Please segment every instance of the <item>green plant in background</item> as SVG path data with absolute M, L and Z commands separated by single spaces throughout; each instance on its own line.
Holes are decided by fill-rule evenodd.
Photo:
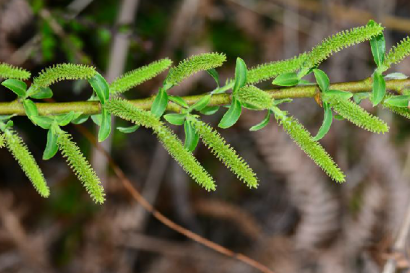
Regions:
M 266 111 L 265 119 L 251 127 L 251 131 L 261 130 L 275 117 L 276 121 L 306 154 L 335 182 L 345 182 L 345 175 L 318 141 L 329 132 L 334 118 L 345 119 L 362 128 L 374 133 L 385 133 L 390 129 L 385 122 L 358 106 L 363 99 L 370 99 L 374 107 L 380 105 L 410 119 L 409 103 L 410 95 L 405 88 L 410 84 L 405 75 L 398 73 L 383 75 L 392 65 L 398 63 L 410 54 L 410 39 L 406 38 L 386 54 L 383 27 L 371 20 L 367 25 L 338 33 L 326 39 L 310 51 L 290 59 L 265 64 L 249 69 L 243 59 L 237 58 L 233 79 L 228 79 L 224 85 L 220 84 L 219 75 L 215 68 L 222 66 L 226 59 L 223 53 L 207 53 L 193 56 L 172 67 L 172 61 L 166 58 L 136 69 L 124 74 L 110 84 L 92 67 L 72 64 L 60 64 L 44 70 L 34 79 L 30 87 L 23 81 L 30 77 L 30 72 L 5 64 L 0 64 L 0 77 L 4 78 L 2 85 L 14 92 L 17 97 L 15 101 L 0 105 L 0 130 L 0 147 L 7 146 L 37 190 L 44 197 L 49 196 L 49 190 L 37 163 L 13 128 L 12 118 L 17 114 L 25 114 L 33 124 L 47 130 L 47 142 L 43 156 L 44 161 L 52 158 L 59 150 L 95 202 L 104 203 L 105 194 L 98 177 L 69 134 L 61 128 L 71 123 L 80 124 L 91 118 L 99 127 L 98 140 L 103 142 L 111 133 L 111 115 L 130 121 L 134 125 L 116 128 L 123 133 L 133 133 L 141 126 L 151 129 L 168 152 L 197 183 L 207 190 L 216 190 L 216 184 L 211 176 L 192 154 L 200 141 L 229 169 L 250 188 L 258 187 L 258 178 L 252 169 L 222 137 L 215 129 L 201 120 L 201 115 L 214 115 L 223 105 L 228 108 L 218 124 L 219 128 L 226 129 L 236 124 L 244 108 L 254 111 Z M 323 61 L 344 48 L 368 40 L 377 68 L 371 77 L 359 82 L 332 84 L 325 72 L 317 68 Z M 87 102 L 67 103 L 70 107 L 61 112 L 52 107 L 52 103 L 37 104 L 35 100 L 53 97 L 51 84 L 63 80 L 88 80 L 93 92 Z M 293 98 L 315 96 L 324 111 L 322 124 L 315 137 L 296 119 L 280 108 L 282 103 L 290 103 Z M 199 71 L 206 71 L 217 84 L 214 89 L 201 95 L 188 97 L 170 96 L 168 91 Z M 119 97 L 124 93 L 169 69 L 169 73 L 153 99 L 129 100 Z M 264 91 L 254 84 L 271 79 L 273 85 L 280 87 L 275 91 Z M 181 141 L 165 123 L 184 127 L 185 141 Z M 309 82 L 302 78 L 313 73 L 317 84 Z

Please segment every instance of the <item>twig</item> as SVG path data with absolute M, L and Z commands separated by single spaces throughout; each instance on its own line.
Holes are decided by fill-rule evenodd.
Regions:
M 201 236 L 175 223 L 153 207 L 132 184 L 132 183 L 126 176 L 121 169 L 112 158 L 97 142 L 94 136 L 83 126 L 77 124 L 77 127 L 82 134 L 107 158 L 109 166 L 110 166 L 125 188 L 135 201 L 136 201 L 155 217 L 160 222 L 169 228 L 200 244 L 226 256 L 236 259 L 264 273 L 275 273 L 271 269 L 251 258 L 243 254 L 232 251 Z
M 100 113 L 101 109 L 99 102 L 89 101 L 81 101 L 79 102 L 68 102 L 54 103 L 50 102 L 42 103 L 36 103 L 40 115 L 52 115 L 68 113 L 71 111 L 80 112 L 87 115 L 92 115 Z M 309 85 L 307 86 L 300 86 L 268 90 L 267 91 L 273 99 L 296 98 L 312 98 L 320 93 L 316 85 Z M 371 77 L 360 81 L 336 83 L 329 85 L 332 90 L 348 91 L 353 93 L 368 92 L 372 91 L 372 82 Z M 26 115 L 22 104 L 16 101 L 10 102 L 0 102 L 0 115 Z M 410 88 L 410 79 L 402 80 L 390 80 L 386 81 L 386 89 L 400 93 L 407 88 Z M 212 96 L 209 106 L 222 106 L 231 103 L 231 94 L 218 94 Z M 154 97 L 149 98 L 130 100 L 130 102 L 141 109 L 150 110 Z M 209 93 L 200 95 L 188 96 L 182 97 L 190 106 Z M 182 108 L 174 103 L 169 103 L 167 107 L 167 111 L 179 112 Z
M 144 183 L 144 187 L 142 190 L 142 194 L 147 200 L 151 204 L 155 203 L 156 198 L 162 181 L 168 165 L 170 157 L 164 148 L 160 145 L 156 145 L 154 155 L 152 159 L 146 180 Z M 146 211 L 142 206 L 135 207 L 135 212 L 136 230 L 141 231 L 145 228 L 147 222 Z

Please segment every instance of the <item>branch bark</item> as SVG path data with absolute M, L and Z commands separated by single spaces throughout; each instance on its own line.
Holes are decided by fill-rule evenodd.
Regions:
M 80 101 L 78 102 L 58 102 L 54 103 L 50 102 L 40 102 L 36 104 L 40 115 L 52 115 L 68 113 L 69 111 L 81 112 L 88 115 L 98 114 L 101 110 L 101 106 L 99 102 L 89 101 Z M 312 98 L 319 94 L 319 90 L 316 84 L 315 85 L 301 86 L 266 90 L 274 99 L 297 98 Z M 359 81 L 335 83 L 330 85 L 330 89 L 336 90 L 347 91 L 354 93 L 369 92 L 372 90 L 372 78 L 368 78 Z M 0 115 L 19 115 L 24 116 L 25 112 L 21 103 L 18 100 L 10 102 L 0 102 Z M 402 80 L 390 80 L 386 81 L 386 89 L 401 94 L 405 90 L 410 88 L 410 79 Z M 212 96 L 209 106 L 220 106 L 229 104 L 232 99 L 230 94 L 218 94 Z M 154 96 L 149 98 L 129 100 L 136 106 L 144 110 L 149 110 L 153 104 Z M 190 105 L 195 103 L 207 94 L 181 97 Z M 167 107 L 167 111 L 179 112 L 182 108 L 171 101 Z

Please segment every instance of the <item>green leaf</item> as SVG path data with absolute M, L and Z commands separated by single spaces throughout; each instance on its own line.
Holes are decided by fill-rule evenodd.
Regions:
M 49 117 L 43 116 L 32 116 L 31 119 L 33 122 L 35 124 L 39 126 L 44 129 L 49 129 L 51 126 L 53 122 L 53 119 Z
M 14 122 L 12 120 L 8 120 L 7 122 L 2 129 L 4 131 L 14 126 Z
M 154 100 L 151 110 L 151 114 L 152 113 L 157 117 L 161 117 L 165 111 L 168 103 L 168 95 L 166 91 L 163 89 L 161 87 L 157 95 Z
M 325 102 L 324 104 L 323 102 L 324 114 L 324 119 L 322 124 L 317 134 L 313 139 L 315 141 L 317 141 L 321 139 L 326 135 L 329 130 L 331 126 L 333 117 L 331 108 L 329 104 Z
M 27 99 L 23 100 L 23 106 L 28 117 L 30 119 L 34 116 L 38 116 L 38 110 L 36 106 L 33 101 L 29 100 L 30 99 Z
M 14 116 L 16 115 L 0 115 L 0 121 L 6 121 L 13 117 Z
M 31 87 L 27 92 L 27 93 L 31 98 L 38 99 L 42 99 L 51 98 L 53 96 L 53 92 L 52 92 L 51 88 L 47 87 L 40 87 L 38 91 L 34 94 L 30 95 L 30 93 Z
M 315 76 L 317 82 L 320 88 L 321 92 L 327 92 L 329 88 L 330 84 L 329 78 L 328 77 L 325 72 L 319 69 L 314 69 L 313 72 Z
M 406 109 L 409 105 L 410 95 L 400 95 L 398 96 L 392 96 L 384 100 L 384 104 L 388 105 L 389 106 L 402 107 L 406 107 Z
M 241 106 L 247 109 L 252 110 L 261 110 L 261 108 L 259 108 L 259 107 L 249 103 L 241 101 Z M 264 107 L 263 109 L 265 109 Z
M 55 119 L 58 125 L 61 126 L 65 126 L 67 125 L 74 120 L 75 120 L 80 117 L 82 113 L 78 112 L 70 111 L 69 113 L 56 116 Z
M 215 68 L 211 68 L 213 69 L 208 69 L 207 71 L 210 76 L 214 79 L 218 87 L 219 87 L 220 83 L 219 82 L 219 75 L 217 71 L 216 72 Z
M 99 129 L 98 136 L 98 141 L 101 142 L 102 142 L 107 139 L 110 134 L 111 130 L 111 115 L 106 109 L 102 109 L 101 118 L 101 125 Z
M 235 84 L 233 80 L 228 79 L 226 82 L 226 84 L 224 86 L 216 88 L 216 89 L 211 92 L 212 96 L 214 94 L 220 94 L 224 93 L 230 89 L 233 88 L 234 84 Z
M 275 78 L 272 82 L 272 84 L 280 86 L 294 86 L 298 84 L 299 84 L 300 80 L 297 74 L 293 72 L 289 72 L 291 73 L 286 73 L 282 74 Z
M 47 140 L 46 147 L 43 154 L 43 160 L 48 160 L 52 158 L 57 153 L 58 149 L 57 141 L 58 139 L 58 135 L 54 133 L 52 129 L 49 129 L 47 135 Z
M 385 41 L 383 33 L 381 33 L 370 40 L 371 49 L 374 60 L 377 66 L 378 67 L 382 66 L 384 61 L 385 51 Z M 375 25 L 376 23 L 372 20 L 370 21 L 369 21 L 368 25 Z
M 87 121 L 90 116 L 89 115 L 85 115 L 83 114 L 81 115 L 75 119 L 74 118 L 71 122 L 74 124 L 81 124 Z
M 94 123 L 99 126 L 101 126 L 102 115 L 100 114 L 95 114 L 97 115 L 92 115 L 91 118 Z
M 344 117 L 338 114 L 337 114 L 333 116 L 335 117 L 334 118 L 337 120 L 344 120 Z
M 395 73 L 391 73 L 384 76 L 384 79 L 387 80 L 398 80 L 407 79 L 408 77 L 408 76 L 402 73 L 396 72 Z
M 360 104 L 362 100 L 369 98 L 370 94 L 371 93 L 366 92 L 364 93 L 355 93 L 353 96 L 353 100 L 356 104 Z
M 309 85 L 313 85 L 315 84 L 310 82 L 310 81 L 302 79 L 300 79 L 298 85 L 303 86 Z
M 178 96 L 168 96 L 169 100 L 183 107 L 188 108 L 189 106 L 186 101 L 182 98 Z
M 267 126 L 270 120 L 271 112 L 272 111 L 268 110 L 267 114 L 263 120 L 258 124 L 251 127 L 250 130 L 251 131 L 256 131 L 260 130 L 266 126 Z
M 241 108 L 241 103 L 234 97 L 230 106 L 227 112 L 225 113 L 220 122 L 218 125 L 218 127 L 225 129 L 230 127 L 234 125 L 237 121 L 239 118 L 241 114 L 242 106 Z
M 23 97 L 26 95 L 26 91 L 27 87 L 26 83 L 22 81 L 14 79 L 8 79 L 1 83 L 1 84 L 12 91 L 19 97 Z
M 323 95 L 326 96 L 335 96 L 345 100 L 349 99 L 354 96 L 353 95 L 351 92 L 350 92 L 335 90 L 329 90 Z
M 109 86 L 105 79 L 98 73 L 96 73 L 93 77 L 88 80 L 88 81 L 97 95 L 101 104 L 104 104 L 109 98 Z
M 191 123 L 187 120 L 184 122 L 185 140 L 184 146 L 188 151 L 193 152 L 191 151 L 195 150 L 199 140 L 199 136 L 196 132 Z
M 303 67 L 298 71 L 297 75 L 299 79 L 301 79 L 299 82 L 299 84 L 302 82 L 306 82 L 306 80 L 302 80 L 303 76 L 304 77 L 314 72 L 312 71 L 318 67 L 318 65 L 315 65 L 311 67 Z M 309 83 L 308 80 L 307 82 Z
M 140 126 L 138 125 L 132 125 L 134 126 L 124 127 L 117 127 L 117 130 L 121 131 L 120 132 L 128 134 L 131 133 L 135 132 Z
M 245 63 L 242 59 L 238 57 L 236 61 L 235 74 L 235 78 L 233 90 L 233 93 L 237 93 L 235 92 L 237 91 L 246 84 L 247 78 L 247 68 Z
M 219 110 L 219 106 L 207 106 L 201 110 L 200 113 L 204 115 L 212 115 L 218 111 Z
M 279 105 L 283 103 L 292 102 L 293 100 L 294 99 L 286 98 L 284 99 L 277 99 L 273 100 L 273 101 L 272 105 L 275 106 Z
M 372 93 L 371 100 L 374 106 L 378 105 L 383 99 L 386 93 L 386 86 L 385 81 L 382 75 L 376 72 L 373 75 L 373 88 Z
M 165 120 L 166 120 L 171 124 L 176 125 L 180 125 L 184 124 L 185 118 L 186 118 L 186 114 L 173 114 L 175 113 L 171 114 L 164 115 Z
M 206 107 L 209 103 L 211 98 L 211 96 L 210 94 L 203 97 L 190 107 L 190 109 L 194 109 L 195 110 L 200 111 Z

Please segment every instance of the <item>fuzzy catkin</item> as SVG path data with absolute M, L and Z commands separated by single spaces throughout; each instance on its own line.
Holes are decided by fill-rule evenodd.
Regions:
M 385 57 L 383 65 L 387 68 L 389 68 L 393 64 L 397 64 L 410 54 L 410 38 L 408 37 L 407 37 L 402 40 L 395 46 L 392 47 L 389 52 Z
M 295 118 L 289 116 L 281 115 L 275 115 L 286 132 L 306 154 L 333 180 L 340 183 L 345 182 L 345 176 L 344 174 L 330 156 L 318 142 L 314 140 L 310 133 L 305 129 L 303 125 L 298 122 Z
M 162 72 L 169 68 L 170 65 L 172 65 L 172 61 L 167 58 L 160 60 L 128 72 L 115 80 L 111 83 L 109 88 L 111 94 L 116 94 L 123 93 L 138 85 L 139 85 L 146 81 L 155 77 Z
M 302 68 L 302 67 L 305 62 L 307 57 L 307 53 L 299 54 L 301 55 L 286 60 L 276 61 L 259 65 L 248 70 L 247 75 L 247 84 L 255 84 L 267 80 L 271 79 L 281 74 L 292 72 L 294 72 Z
M 3 134 L 1 134 L 0 137 L 0 148 L 3 148 L 5 145 L 5 138 Z
M 33 83 L 34 87 L 47 87 L 57 82 L 64 80 L 72 80 L 89 79 L 93 77 L 96 73 L 96 71 L 94 67 L 84 65 L 72 64 L 59 64 L 42 70 L 38 76 L 34 78 Z
M 153 130 L 164 147 L 168 152 L 190 176 L 196 182 L 207 190 L 215 190 L 216 187 L 213 179 L 205 169 L 200 164 L 194 156 L 189 151 L 184 148 L 183 144 L 175 134 L 156 117 L 150 112 L 139 109 L 129 102 L 121 99 L 115 99 L 107 102 L 104 106 L 110 113 L 121 118 Z
M 57 144 L 60 151 L 70 167 L 82 183 L 93 200 L 97 203 L 102 204 L 105 200 L 105 195 L 104 190 L 99 179 L 89 163 L 84 156 L 75 142 L 72 141 L 71 135 L 65 132 L 60 129 L 56 130 L 58 137 Z
M 236 94 L 236 95 L 239 100 L 239 101 L 244 102 L 256 108 L 261 110 L 264 109 L 268 109 L 272 106 L 272 102 L 273 100 L 270 95 L 266 92 L 254 86 L 246 86 L 241 88 L 240 88 Z
M 205 53 L 203 54 L 196 55 L 182 61 L 175 67 L 171 68 L 168 77 L 166 81 L 167 82 L 173 85 L 177 85 L 185 79 L 194 74 L 200 71 L 206 70 L 218 67 L 222 65 L 226 60 L 226 55 L 219 53 Z
M 355 103 L 349 100 L 343 99 L 336 96 L 327 96 L 324 101 L 328 102 L 335 112 L 339 114 L 343 117 L 357 126 L 367 130 L 374 133 L 385 133 L 389 131 L 389 127 L 384 121 L 377 117 L 370 114 L 361 107 Z
M 253 84 L 268 80 L 285 73 L 295 72 L 303 68 L 309 69 L 319 64 L 329 57 L 333 54 L 343 49 L 370 39 L 382 33 L 383 27 L 379 24 L 375 24 L 373 25 L 367 25 L 340 32 L 324 40 L 318 45 L 313 48 L 310 52 L 299 54 L 301 55 L 285 60 L 272 62 L 259 65 L 250 69 L 249 70 L 247 76 L 247 84 Z
M 42 172 L 34 158 L 21 138 L 13 131 L 9 129 L 4 134 L 6 145 L 9 150 L 33 185 L 34 187 L 42 197 L 47 197 L 50 195 L 50 191 L 48 187 Z
M 0 63 L 0 78 L 9 79 L 16 79 L 25 80 L 31 77 L 31 73 L 21 68 L 15 67 L 11 65 L 3 63 Z
M 207 124 L 199 120 L 195 119 L 190 119 L 191 123 L 200 137 L 202 141 L 220 161 L 224 163 L 226 167 L 230 169 L 238 178 L 240 180 L 247 184 L 248 188 L 257 188 L 258 184 L 258 179 L 253 171 L 245 161 L 238 155 L 234 149 L 227 144 L 225 140 L 221 137 L 219 133 L 213 129 Z
M 315 66 L 319 64 L 328 58 L 333 54 L 343 49 L 362 42 L 369 40 L 378 35 L 381 34 L 384 28 L 379 24 L 375 23 L 375 24 L 368 25 L 354 28 L 347 30 L 342 31 L 324 40 L 318 45 L 313 48 L 309 53 L 304 66 L 310 68 Z

